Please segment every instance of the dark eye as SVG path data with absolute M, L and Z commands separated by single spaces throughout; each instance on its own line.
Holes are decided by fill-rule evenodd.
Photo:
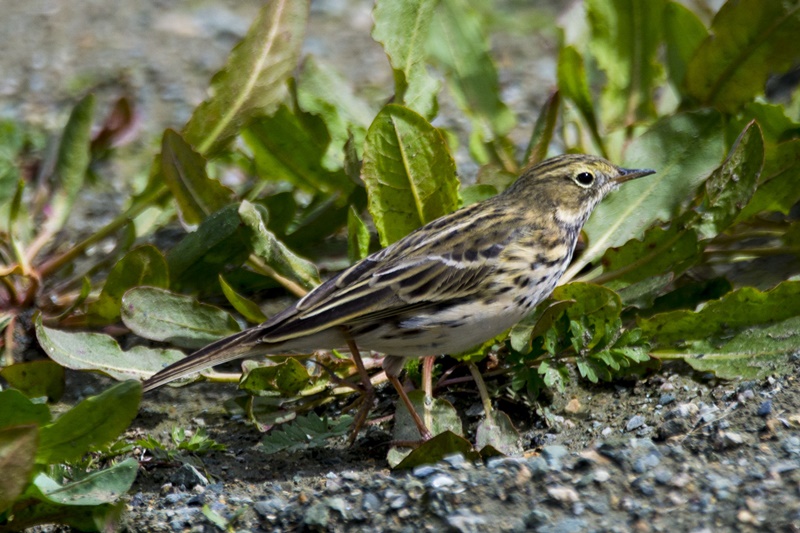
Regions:
M 595 179 L 593 174 L 589 172 L 581 172 L 576 176 L 575 180 L 580 186 L 587 187 L 592 185 Z

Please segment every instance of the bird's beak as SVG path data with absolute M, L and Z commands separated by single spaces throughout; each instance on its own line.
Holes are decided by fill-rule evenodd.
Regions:
M 620 184 L 631 180 L 650 175 L 655 173 L 657 171 L 650 169 L 631 169 L 619 168 L 619 173 L 618 177 L 613 180 L 616 184 Z

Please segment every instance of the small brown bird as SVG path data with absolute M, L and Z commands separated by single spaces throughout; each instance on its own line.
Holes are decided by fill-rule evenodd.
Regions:
M 212 343 L 152 376 L 143 384 L 146 391 L 196 371 L 234 359 L 261 354 L 276 354 L 348 347 L 353 354 L 369 393 L 371 388 L 357 348 L 386 353 L 383 367 L 412 415 L 416 414 L 398 380 L 405 358 L 463 352 L 507 330 L 524 317 L 554 289 L 571 260 L 582 226 L 601 199 L 624 182 L 651 174 L 656 171 L 623 169 L 597 156 L 571 154 L 548 159 L 525 170 L 517 181 L 503 193 L 435 220 L 332 277 L 291 306 L 260 325 Z M 415 417 L 423 439 L 430 436 L 420 419 Z

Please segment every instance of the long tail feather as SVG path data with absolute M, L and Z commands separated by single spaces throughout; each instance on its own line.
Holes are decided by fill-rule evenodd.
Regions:
M 260 336 L 255 330 L 249 329 L 212 343 L 200 349 L 167 367 L 152 376 L 143 383 L 143 391 L 148 391 L 195 372 L 229 361 L 259 352 L 264 352 L 265 345 L 257 342 Z

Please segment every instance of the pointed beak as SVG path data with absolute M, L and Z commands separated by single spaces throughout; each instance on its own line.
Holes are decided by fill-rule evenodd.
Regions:
M 631 180 L 650 175 L 656 173 L 656 171 L 651 169 L 631 169 L 619 168 L 619 176 L 613 180 L 616 184 L 620 184 Z

